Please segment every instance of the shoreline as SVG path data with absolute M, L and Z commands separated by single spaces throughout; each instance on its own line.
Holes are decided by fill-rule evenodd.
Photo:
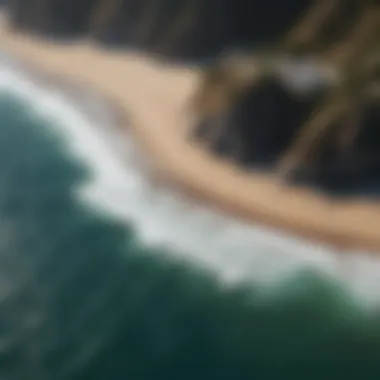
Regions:
M 287 233 L 314 241 L 331 244 L 340 248 L 358 248 L 373 251 L 380 251 L 380 204 L 368 200 L 346 201 L 332 200 L 313 191 L 279 184 L 269 176 L 253 173 L 245 174 L 229 163 L 220 161 L 197 147 L 189 145 L 184 138 L 186 123 L 180 116 L 182 109 L 199 79 L 196 71 L 167 65 L 135 53 L 102 51 L 84 42 L 60 45 L 8 32 L 0 26 L 0 43 L 4 51 L 45 73 L 50 77 L 69 78 L 69 82 L 76 83 L 78 87 L 85 86 L 125 112 L 130 121 L 129 130 L 145 152 L 157 180 L 168 182 L 192 198 L 208 202 L 212 207 L 258 224 L 262 224 L 280 229 Z

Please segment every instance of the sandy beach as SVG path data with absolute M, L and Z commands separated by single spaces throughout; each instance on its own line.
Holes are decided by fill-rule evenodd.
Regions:
M 259 223 L 283 229 L 293 234 L 319 241 L 330 243 L 341 248 L 358 248 L 376 252 L 380 250 L 380 205 L 368 200 L 343 201 L 333 200 L 306 189 L 296 188 L 280 184 L 270 177 L 255 173 L 244 173 L 231 163 L 218 160 L 198 147 L 189 144 L 185 136 L 189 126 L 183 112 L 186 103 L 199 82 L 199 75 L 194 69 L 170 66 L 134 52 L 112 52 L 99 49 L 84 41 L 73 44 L 58 44 L 8 32 L 2 25 L 0 31 L 0 44 L 2 51 L 22 60 L 51 75 L 68 78 L 89 87 L 111 99 L 122 109 L 131 121 L 128 126 L 149 160 L 159 178 L 171 183 L 189 195 L 231 214 Z

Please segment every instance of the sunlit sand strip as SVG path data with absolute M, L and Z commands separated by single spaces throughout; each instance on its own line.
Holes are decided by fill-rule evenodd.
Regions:
M 232 165 L 220 162 L 201 150 L 189 145 L 183 136 L 186 126 L 182 111 L 187 99 L 196 86 L 198 78 L 196 73 L 188 69 L 170 67 L 161 65 L 145 57 L 130 53 L 111 53 L 96 49 L 85 43 L 80 43 L 73 45 L 57 45 L 21 36 L 11 35 L 3 29 L 0 33 L 0 45 L 3 49 L 27 60 L 49 73 L 71 77 L 107 95 L 128 111 L 133 121 L 130 127 L 142 146 L 149 155 L 157 170 L 164 177 L 186 190 L 191 194 L 204 199 L 231 213 L 293 232 L 315 240 L 320 240 L 346 248 L 359 247 L 377 252 L 380 248 L 380 206 L 365 199 L 353 202 L 336 202 L 304 189 L 297 189 L 278 184 L 271 178 L 256 174 L 245 174 Z
M 194 260 L 214 270 L 229 282 L 260 280 L 273 283 L 293 274 L 299 269 L 308 268 L 318 269 L 351 285 L 360 295 L 377 302 L 380 289 L 380 262 L 377 258 L 358 252 L 348 252 L 344 255 L 322 245 L 312 245 L 300 240 L 295 240 L 269 230 L 230 220 L 190 202 L 186 202 L 179 195 L 158 186 L 152 188 L 147 178 L 137 169 L 129 132 L 144 137 L 137 133 L 144 124 L 137 124 L 139 128 L 135 130 L 133 123 L 125 123 L 126 129 L 110 133 L 103 127 L 108 123 L 99 116 L 97 122 L 101 124 L 95 133 L 94 120 L 88 120 L 74 109 L 81 103 L 63 97 L 62 92 L 56 92 L 55 97 L 22 78 L 19 71 L 10 72 L 8 68 L 0 69 L 2 85 L 14 88 L 29 99 L 39 103 L 39 110 L 63 124 L 75 147 L 95 171 L 95 183 L 90 183 L 82 193 L 118 217 L 133 223 L 146 244 L 164 247 L 179 259 Z M 84 69 L 75 69 L 74 61 L 104 78 L 105 94 L 119 101 L 116 90 L 112 91 L 112 85 L 126 95 L 123 102 L 116 102 L 129 112 L 128 103 L 139 105 L 146 111 L 146 102 L 152 101 L 148 108 L 157 114 L 140 115 L 143 120 L 151 122 L 152 134 L 168 136 L 168 141 L 179 143 L 181 135 L 170 122 L 176 121 L 177 113 L 196 80 L 195 74 L 186 70 L 162 68 L 144 58 L 131 55 L 122 57 L 107 55 L 93 50 L 85 45 L 48 47 L 37 41 L 29 44 L 24 38 L 13 38 L 1 36 L 7 51 L 11 51 L 53 74 L 69 75 L 84 83 L 92 84 Z M 161 162 L 161 151 L 153 144 L 148 153 L 157 155 L 156 167 L 160 169 L 166 178 L 172 179 L 175 172 L 167 154 Z M 165 130 L 162 113 L 170 109 L 174 112 L 166 118 L 169 124 Z M 145 93 L 138 85 L 147 78 L 152 80 L 146 84 Z M 204 169 L 200 166 L 190 168 L 196 179 L 198 172 Z M 193 150 L 183 143 L 184 155 Z M 134 94 L 143 97 L 140 103 L 134 99 Z M 170 124 L 174 132 L 174 137 L 168 134 Z M 207 182 L 216 187 L 217 183 L 211 179 Z M 161 123 L 154 124 L 155 115 Z M 167 140 L 162 138 L 157 141 L 164 144 Z M 119 66 L 118 76 L 114 76 L 116 70 Z M 231 168 L 226 168 L 226 173 L 231 173 Z M 133 119 L 139 119 L 135 111 Z M 149 141 L 141 146 L 149 147 Z M 218 171 L 215 179 L 221 179 Z M 98 91 L 102 86 L 95 86 Z M 106 144 L 111 139 L 113 144 Z M 181 154 L 176 161 L 181 161 Z M 169 170 L 164 170 L 167 163 Z M 121 75 L 125 69 L 127 74 Z

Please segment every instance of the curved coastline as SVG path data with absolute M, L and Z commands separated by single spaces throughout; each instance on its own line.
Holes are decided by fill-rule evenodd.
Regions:
M 129 53 L 112 53 L 99 50 L 84 42 L 71 45 L 60 46 L 22 36 L 12 35 L 3 28 L 0 33 L 0 41 L 3 49 L 39 67 L 50 74 L 72 77 L 112 99 L 124 109 L 130 110 L 135 126 L 132 131 L 134 135 L 148 153 L 158 172 L 183 190 L 238 216 L 279 228 L 315 241 L 321 241 L 343 248 L 356 248 L 370 250 L 376 253 L 380 248 L 380 206 L 369 200 L 333 200 L 313 191 L 279 184 L 269 176 L 253 173 L 243 173 L 231 164 L 221 162 L 199 148 L 188 144 L 184 137 L 186 123 L 181 112 L 189 96 L 196 86 L 199 79 L 196 71 L 182 67 L 170 68 L 140 55 Z M 148 103 L 150 112 L 145 111 Z M 106 77 L 102 77 L 102 73 L 107 73 Z
M 195 73 L 180 68 L 173 74 L 176 69 L 167 70 L 160 65 L 147 61 L 143 58 L 132 55 L 125 63 L 131 70 L 126 70 L 126 78 L 121 79 L 122 84 L 128 84 L 134 91 L 123 91 L 127 96 L 125 103 L 119 101 L 117 92 L 112 92 L 112 88 L 123 90 L 123 86 L 115 86 L 120 70 L 110 74 L 109 91 L 102 91 L 101 86 L 92 86 L 91 79 L 84 74 L 86 71 L 74 71 L 82 65 L 71 65 L 67 63 L 81 58 L 83 67 L 90 63 L 95 54 L 99 54 L 98 66 L 92 73 L 101 72 L 102 64 L 112 67 L 112 63 L 119 67 L 118 58 L 106 56 L 94 50 L 89 46 L 80 44 L 70 47 L 57 47 L 53 45 L 49 46 L 51 50 L 47 50 L 44 43 L 37 41 L 29 44 L 25 37 L 7 37 L 3 32 L 0 37 L 5 51 L 23 59 L 28 69 L 30 63 L 36 67 L 37 76 L 42 79 L 47 72 L 47 85 L 56 78 L 58 85 L 65 77 L 72 76 L 77 77 L 78 81 L 95 89 L 102 99 L 116 99 L 115 104 L 120 104 L 122 112 L 131 108 L 125 106 L 130 102 L 144 106 L 144 98 L 147 102 L 157 98 L 158 90 L 164 91 L 166 98 L 162 97 L 162 101 L 152 105 L 161 117 L 159 124 L 154 125 L 155 113 L 132 114 L 133 118 L 140 123 L 135 130 L 133 123 L 128 130 L 119 130 L 116 138 L 118 154 L 131 154 L 123 150 L 123 144 L 129 145 L 128 133 L 132 132 L 135 138 L 141 139 L 146 148 L 151 149 L 153 154 L 157 155 L 157 159 L 154 163 L 156 170 L 152 173 L 157 180 L 157 188 L 152 189 L 150 197 L 163 199 L 169 209 L 164 218 L 175 218 L 167 215 L 174 209 L 191 210 L 188 214 L 190 221 L 187 225 L 197 225 L 202 219 L 202 225 L 199 230 L 206 225 L 217 226 L 217 232 L 214 240 L 221 240 L 217 249 L 215 241 L 211 243 L 212 238 L 205 244 L 206 248 L 200 249 L 199 244 L 189 241 L 194 240 L 194 236 L 187 236 L 188 250 L 184 249 L 183 244 L 179 240 L 184 238 L 186 226 L 180 232 L 177 240 L 173 237 L 173 233 L 160 236 L 161 231 L 156 231 L 158 220 L 162 215 L 157 216 L 155 221 L 150 220 L 139 232 L 144 236 L 144 241 L 179 249 L 188 260 L 187 252 L 192 251 L 191 258 L 221 272 L 223 278 L 233 282 L 251 280 L 259 277 L 271 282 L 273 278 L 280 279 L 282 274 L 286 277 L 293 273 L 295 268 L 305 267 L 320 268 L 325 273 L 329 273 L 354 285 L 364 291 L 365 295 L 376 293 L 377 286 L 373 287 L 377 282 L 377 275 L 378 261 L 359 251 L 347 250 L 345 255 L 341 255 L 341 251 L 332 249 L 320 244 L 314 246 L 304 241 L 268 231 L 264 228 L 242 224 L 236 221 L 228 222 L 222 217 L 216 213 L 207 211 L 183 200 L 182 196 L 178 195 L 179 203 L 172 199 L 176 192 L 167 193 L 159 189 L 161 183 L 166 186 L 169 181 L 181 185 L 171 176 L 176 174 L 176 168 L 181 168 L 181 162 L 170 162 L 170 143 L 168 147 L 169 153 L 161 155 L 161 151 L 166 146 L 157 146 L 152 139 L 146 139 L 144 126 L 155 127 L 157 132 L 152 135 L 157 135 L 164 126 L 161 111 L 167 111 L 168 107 L 173 107 L 173 101 L 177 108 L 171 108 L 176 111 L 180 110 L 182 105 L 197 79 Z M 140 78 L 135 75 L 137 67 L 150 79 L 156 77 L 156 82 L 151 83 L 153 91 L 149 94 L 146 87 L 141 90 L 141 96 L 134 97 L 132 92 L 139 91 L 139 86 L 133 87 L 133 83 L 138 83 Z M 183 143 L 183 148 L 188 150 L 183 153 L 194 151 L 194 156 L 203 161 L 205 154 Z M 221 190 L 215 189 L 216 198 L 223 196 L 223 191 L 233 188 L 234 183 Z M 190 166 L 190 161 L 188 168 L 190 176 L 197 178 L 196 168 Z M 256 250 L 264 249 L 262 253 L 253 253 L 251 258 L 247 257 L 247 249 Z M 177 84 L 178 88 L 164 86 L 166 79 Z M 226 164 L 222 169 L 231 174 L 235 174 L 234 169 Z M 220 180 L 223 173 L 216 166 L 215 179 Z M 178 132 L 170 139 L 172 143 L 181 137 L 182 130 Z M 169 121 L 177 121 L 178 114 L 174 112 L 169 117 Z M 120 206 L 112 206 L 115 213 L 120 215 Z M 221 230 L 226 233 L 227 239 L 220 239 Z M 236 173 L 238 182 L 244 176 L 240 173 Z M 153 164 L 150 158 L 145 168 L 147 169 Z M 142 216 L 135 211 L 135 217 L 141 221 Z M 121 187 L 118 191 L 118 199 L 123 196 Z M 93 194 L 91 198 L 101 198 L 101 194 Z M 162 73 L 162 77 L 156 75 L 156 69 Z M 100 128 L 103 134 L 108 134 L 105 128 Z M 68 79 L 71 83 L 76 87 L 72 77 Z M 159 142 L 164 144 L 166 139 L 162 138 Z M 145 120 L 152 122 L 147 124 L 141 122 Z M 180 180 L 186 180 L 186 175 L 180 178 Z M 129 210 L 129 219 L 133 211 Z M 234 235 L 235 239 L 227 240 Z M 142 103 L 137 103 L 139 97 Z M 175 97 L 177 93 L 183 95 Z M 156 206 L 162 210 L 163 206 Z
M 270 377 L 277 378 L 306 362 L 319 358 L 315 368 L 331 374 L 331 363 L 335 364 L 337 356 L 350 359 L 350 368 L 343 360 L 334 372 L 335 377 L 346 374 L 377 374 L 378 327 L 375 323 L 377 312 L 364 313 L 357 303 L 352 303 L 345 290 L 328 283 L 321 284 L 304 277 L 287 287 L 276 286 L 274 298 L 263 298 L 262 288 L 237 289 L 223 288 L 219 293 L 195 274 L 182 271 L 173 276 L 169 262 L 160 263 L 158 270 L 142 270 L 135 260 L 134 245 L 123 248 L 122 235 L 113 232 L 113 222 L 103 229 L 100 220 L 88 227 L 96 236 L 86 234 L 84 247 L 73 237 L 75 249 L 50 251 L 53 256 L 45 270 L 48 274 L 42 282 L 28 282 L 21 290 L 22 297 L 12 297 L 3 311 L 8 317 L 37 310 L 40 324 L 29 326 L 26 338 L 20 340 L 20 345 L 37 350 L 38 355 L 26 362 L 23 350 L 13 350 L 14 345 L 6 345 L 8 357 L 15 358 L 12 368 L 27 376 L 61 378 L 107 378 L 115 367 L 119 378 L 136 377 L 136 367 L 142 366 L 142 378 L 156 378 L 158 373 L 169 379 L 182 377 L 215 378 L 226 373 L 228 378 L 251 378 L 252 374 L 268 379 L 267 357 L 288 365 L 275 367 Z M 114 190 L 119 190 L 120 199 L 112 200 L 117 194 L 108 191 L 108 201 L 123 208 L 127 202 L 133 203 L 129 191 L 114 180 L 116 175 L 122 183 L 127 177 L 133 183 L 133 168 L 139 164 L 139 157 L 134 156 L 134 143 L 129 150 L 129 133 L 121 142 L 112 122 L 109 129 L 108 115 L 103 116 L 97 97 L 69 84 L 55 82 L 56 90 L 50 91 L 49 79 L 29 74 L 27 69 L 3 70 L 0 59 L 0 85 L 2 112 L 9 101 L 31 114 L 17 136 L 19 141 L 41 134 L 46 127 L 55 135 L 46 139 L 52 154 L 35 163 L 50 166 L 49 159 L 55 155 L 54 141 L 60 142 L 64 134 L 71 139 L 56 152 L 67 157 L 69 166 L 76 163 L 85 170 L 86 165 L 67 153 L 80 153 L 79 149 L 91 157 L 90 166 L 97 171 L 102 151 L 91 150 L 96 141 L 109 136 L 124 146 L 126 166 L 123 170 L 115 163 L 107 168 L 110 175 L 100 179 Z M 271 265 L 285 266 L 282 261 L 286 255 L 296 254 L 282 240 L 277 243 L 285 252 L 278 251 L 278 260 L 264 248 L 270 246 L 269 237 L 257 230 L 255 251 L 250 244 L 244 252 L 258 275 L 263 275 L 263 259 L 271 259 Z M 80 250 L 85 250 L 86 262 L 79 272 L 90 274 L 90 287 L 80 283 L 82 276 L 66 277 L 72 259 L 81 255 Z M 210 235 L 192 209 L 186 210 L 182 204 L 178 220 L 188 223 L 184 215 L 194 219 L 194 226 L 187 224 L 192 234 L 202 224 L 205 235 Z M 74 210 L 61 232 L 72 227 L 77 231 L 86 225 Z M 11 328 L 6 331 L 6 339 L 14 332 L 25 331 L 24 319 L 9 317 Z M 133 358 L 136 365 L 131 368 L 125 358 L 125 351 L 133 351 L 140 338 L 146 342 Z M 256 233 L 251 226 L 244 235 L 240 228 L 235 230 L 235 240 L 242 242 Z M 136 252 L 145 265 L 144 255 L 149 254 L 163 262 L 162 251 L 146 252 L 143 247 Z M 35 257 L 25 245 L 28 272 L 35 273 Z M 223 246 L 226 234 L 218 225 L 215 238 Z M 232 250 L 230 267 L 241 258 L 238 250 Z M 11 271 L 10 275 L 19 295 L 20 278 Z M 52 223 L 49 217 L 41 225 L 42 231 L 55 231 L 46 226 Z M 73 180 L 68 187 L 59 185 L 67 195 L 77 182 Z M 203 250 L 222 255 L 216 246 L 207 246 Z M 51 363 L 51 353 L 68 353 L 55 358 L 53 366 L 43 366 Z M 33 119 L 36 111 L 42 118 L 41 123 L 27 123 Z M 4 173 L 18 167 L 4 161 Z M 90 180 L 92 190 L 99 189 L 99 172 L 95 182 Z M 9 87 L 17 91 L 17 99 L 9 99 Z M 165 216 L 161 212 L 156 222 L 167 225 Z M 150 202 L 157 197 L 160 189 L 152 189 Z M 29 186 L 25 185 L 21 194 L 28 200 Z M 52 165 L 59 177 L 65 167 Z M 53 194 L 41 192 L 40 197 L 48 201 Z M 289 364 L 289 341 L 295 347 Z M 300 262 L 306 256 L 302 246 L 298 253 Z M 25 184 L 42 183 L 32 176 Z M 145 209 L 154 215 L 158 210 L 147 205 Z M 182 354 L 191 366 L 182 367 Z M 6 114 L 12 118 L 11 112 L 17 108 L 11 106 Z M 104 244 L 103 235 L 110 237 L 109 244 Z M 71 310 L 65 313 L 75 292 Z M 172 202 L 160 205 L 164 211 Z M 22 157 L 31 157 L 32 149 Z M 43 241 L 48 236 L 43 232 L 40 236 Z M 12 159 L 12 150 L 8 150 L 8 157 Z M 95 110 L 89 106 L 95 100 Z M 174 225 L 172 236 L 178 232 Z M 126 266 L 122 265 L 125 253 Z M 3 271 L 7 280 L 6 265 Z M 84 207 L 78 207 L 80 215 Z M 380 289 L 373 286 L 367 290 Z M 18 366 L 25 361 L 27 366 Z M 279 336 L 279 343 L 273 346 Z

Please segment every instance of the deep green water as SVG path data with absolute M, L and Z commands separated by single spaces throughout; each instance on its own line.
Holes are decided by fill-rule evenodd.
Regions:
M 196 379 L 319 380 L 380 379 L 380 325 L 375 315 L 367 316 L 346 293 L 345 289 L 312 272 L 302 273 L 270 295 L 253 286 L 225 287 L 211 273 L 163 258 L 162 251 L 145 248 L 132 229 L 81 205 L 74 196 L 74 190 L 89 177 L 89 170 L 70 154 L 64 141 L 43 120 L 31 115 L 22 102 L 3 94 L 0 101 L 0 380 L 78 379 L 82 380 L 113 379 L 143 380 L 148 379 L 179 380 Z

